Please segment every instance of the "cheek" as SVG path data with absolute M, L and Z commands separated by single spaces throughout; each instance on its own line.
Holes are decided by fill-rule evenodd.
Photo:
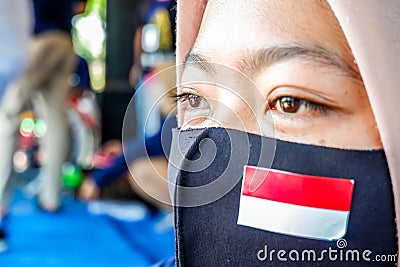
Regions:
M 344 145 L 345 148 L 350 147 L 348 148 L 369 149 L 381 149 L 382 145 L 379 133 L 376 127 L 374 119 L 369 118 L 365 118 L 363 119 L 355 119 L 353 123 L 348 122 L 346 123 L 347 129 L 339 133 L 335 141 Z
M 365 92 L 361 92 L 359 98 L 358 105 L 354 105 L 358 109 L 354 109 L 352 113 L 343 118 L 342 125 L 347 128 L 341 132 L 338 137 L 343 143 L 347 143 L 347 147 L 353 147 L 361 149 L 383 149 L 380 136 L 376 123 L 376 122 Z
M 369 108 L 369 112 L 360 117 L 352 126 L 353 134 L 356 140 L 360 143 L 359 145 L 366 148 L 375 149 L 382 149 L 383 147 L 378 129 L 372 112 Z
M 280 125 L 276 125 L 276 137 L 280 139 L 300 143 L 347 149 L 359 149 L 363 150 L 376 149 L 381 149 L 382 146 L 378 130 L 377 130 L 374 119 L 370 115 L 372 114 L 352 114 L 332 118 L 309 124 L 305 127 L 303 129 L 287 127 L 281 127 Z

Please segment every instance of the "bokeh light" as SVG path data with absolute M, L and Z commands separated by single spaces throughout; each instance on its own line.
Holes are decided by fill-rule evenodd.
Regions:
M 13 156 L 14 169 L 17 173 L 21 173 L 25 171 L 29 166 L 29 159 L 25 151 L 16 151 Z
M 40 137 L 39 138 L 44 136 L 46 132 L 47 128 L 47 127 L 46 123 L 41 119 L 39 118 L 35 120 L 35 123 L 33 131 L 36 137 Z
M 30 117 L 22 119 L 20 126 L 20 134 L 25 137 L 27 137 L 31 136 L 35 128 L 35 121 L 31 118 Z

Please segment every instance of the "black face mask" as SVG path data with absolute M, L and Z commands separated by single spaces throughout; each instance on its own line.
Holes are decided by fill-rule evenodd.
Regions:
M 350 265 L 358 266 L 369 260 L 374 262 L 376 254 L 397 254 L 397 245 L 393 193 L 384 150 L 361 151 L 337 149 L 287 142 L 222 128 L 210 128 L 197 130 L 175 131 L 170 156 L 169 176 L 174 204 L 176 234 L 177 266 L 252 266 L 281 264 L 281 266 Z M 350 179 L 354 180 L 354 187 L 349 215 L 344 239 L 327 241 L 324 237 L 310 238 L 308 234 L 296 236 L 297 230 L 289 233 L 257 229 L 253 226 L 238 225 L 239 208 L 244 209 L 241 202 L 243 171 L 245 166 L 261 167 L 298 174 L 328 177 L 336 177 L 348 184 Z M 260 218 L 268 220 L 282 215 L 258 210 Z M 300 224 L 300 221 L 294 221 L 289 226 L 288 231 Z M 264 181 L 255 181 L 255 190 L 261 187 Z M 358 250 L 358 262 L 356 252 L 347 252 L 350 250 Z M 397 261 L 393 260 L 386 264 L 393 265 Z M 319 228 L 314 225 L 311 230 Z M 326 225 L 320 227 L 328 229 Z

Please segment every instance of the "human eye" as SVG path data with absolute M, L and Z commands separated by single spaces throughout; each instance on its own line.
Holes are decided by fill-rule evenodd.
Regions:
M 176 99 L 178 103 L 179 122 L 180 128 L 196 127 L 200 127 L 204 121 L 205 121 L 209 118 L 211 110 L 208 99 L 203 96 L 199 91 L 191 88 L 182 88 L 180 94 L 176 95 Z
M 326 105 L 317 103 L 312 101 L 291 96 L 279 96 L 268 103 L 269 108 L 272 112 L 276 112 L 281 114 L 290 115 L 290 114 L 295 115 L 301 115 L 320 114 L 324 114 L 330 110 Z
M 192 108 L 200 108 L 205 105 L 204 104 L 205 101 L 204 101 L 203 97 L 200 96 L 193 93 L 181 93 L 176 96 L 176 98 L 179 104 L 182 108 L 182 105 L 187 108 L 189 107 Z

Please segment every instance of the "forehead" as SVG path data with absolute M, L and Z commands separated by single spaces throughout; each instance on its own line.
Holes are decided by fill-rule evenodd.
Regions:
M 317 46 L 321 46 L 352 61 L 351 53 L 337 20 L 326 1 L 322 0 L 209 0 L 198 36 L 195 43 L 193 50 L 201 54 L 212 57 L 213 61 L 221 59 L 225 61 L 234 59 L 233 55 L 242 56 L 246 50 L 255 50 L 270 46 L 291 43 L 302 43 Z

